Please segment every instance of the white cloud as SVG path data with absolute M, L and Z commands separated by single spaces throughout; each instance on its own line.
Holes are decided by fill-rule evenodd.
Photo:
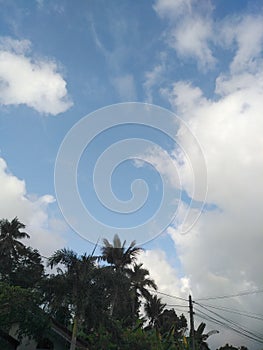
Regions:
M 176 52 L 179 57 L 196 59 L 199 67 L 203 70 L 213 67 L 216 61 L 209 44 L 213 41 L 214 31 L 214 27 L 210 15 L 212 9 L 210 4 L 207 0 L 203 5 L 193 0 L 184 1 L 180 0 L 173 1 L 167 0 L 157 0 L 153 7 L 157 14 L 164 20 L 168 19 L 169 23 L 169 28 L 167 32 L 167 40 L 170 46 L 175 49 Z
M 257 66 L 258 60 L 262 61 L 261 52 L 263 37 L 263 18 L 261 14 L 254 16 L 251 15 L 230 17 L 221 21 L 215 22 L 212 17 L 212 7 L 208 0 L 204 2 L 205 6 L 196 6 L 195 1 L 189 1 L 185 2 L 181 1 L 158 0 L 154 8 L 158 15 L 162 18 L 169 19 L 170 23 L 168 34 L 168 42 L 171 47 L 175 49 L 179 57 L 187 57 L 195 59 L 202 70 L 213 68 L 216 63 L 215 53 L 211 50 L 211 44 L 214 44 L 214 50 L 218 47 L 222 47 L 234 55 L 230 68 L 232 72 L 237 72 L 245 69 L 254 71 Z
M 215 59 L 212 52 L 211 48 L 209 46 L 209 41 L 211 41 L 213 36 L 213 29 L 211 21 L 207 18 L 197 16 L 189 17 L 184 19 L 180 24 L 175 26 L 175 28 L 171 30 L 169 37 L 169 42 L 170 46 L 174 48 L 180 57 L 187 57 L 196 59 L 201 69 L 205 69 L 210 68 L 215 65 Z
M 175 229 L 170 229 L 170 233 L 176 243 L 177 251 L 185 274 L 189 277 L 195 298 L 211 295 L 223 295 L 256 288 L 262 288 L 261 267 L 263 262 L 261 249 L 263 242 L 262 230 L 263 224 L 261 200 L 263 193 L 262 181 L 263 175 L 263 164 L 262 160 L 263 140 L 262 136 L 263 124 L 262 114 L 263 106 L 263 74 L 259 71 L 254 75 L 246 73 L 225 77 L 220 77 L 217 82 L 217 91 L 221 92 L 221 97 L 215 101 L 206 100 L 199 89 L 182 82 L 174 85 L 170 95 L 170 100 L 180 115 L 188 121 L 191 129 L 201 144 L 207 164 L 208 178 L 208 202 L 215 204 L 220 210 L 212 211 L 204 213 L 189 234 L 183 236 Z M 223 305 L 247 310 L 253 312 L 263 312 L 260 295 L 241 299 L 226 301 Z M 188 169 L 181 169 L 184 188 L 187 190 L 190 183 Z M 242 324 L 251 329 L 258 330 L 259 325 L 242 318 Z M 194 163 L 198 164 L 198 159 L 192 158 Z M 232 336 L 233 342 L 238 340 Z M 163 167 L 163 170 L 170 170 Z
M 197 223 L 187 235 L 181 235 L 177 227 L 170 227 L 168 231 L 175 242 L 177 255 L 186 278 L 190 285 L 194 299 L 211 296 L 234 294 L 240 291 L 262 289 L 261 267 L 263 262 L 262 253 L 263 238 L 262 231 L 263 223 L 261 198 L 263 198 L 263 164 L 262 160 L 263 142 L 262 134 L 263 126 L 262 112 L 263 108 L 263 63 L 262 59 L 263 39 L 262 15 L 235 17 L 231 17 L 216 24 L 211 19 L 208 28 L 194 27 L 194 15 L 189 15 L 189 11 L 184 10 L 186 15 L 180 20 L 173 22 L 170 15 L 169 34 L 174 33 L 173 41 L 169 43 L 180 54 L 184 53 L 187 57 L 196 55 L 197 62 L 214 63 L 210 43 L 221 47 L 225 52 L 229 64 L 215 80 L 214 96 L 209 100 L 205 97 L 201 88 L 188 81 L 177 81 L 169 87 L 159 91 L 167 98 L 175 112 L 186 121 L 202 146 L 207 165 L 208 177 L 208 193 L 207 202 L 216 205 L 218 209 L 204 212 Z M 246 296 L 208 302 L 214 305 L 224 306 L 262 314 L 262 294 L 254 294 Z M 219 328 L 220 335 L 212 337 L 210 341 L 214 349 L 227 341 L 238 346 L 246 344 L 251 348 L 258 348 L 257 343 L 250 342 L 246 339 L 210 324 L 208 329 Z M 191 195 L 192 171 L 184 161 L 177 164 L 183 188 Z M 231 319 L 256 332 L 260 332 L 260 323 L 238 315 L 222 313 L 225 317 Z M 166 166 L 167 162 L 156 154 L 154 162 L 158 164 L 158 170 L 165 173 L 171 179 L 175 170 Z M 189 44 L 195 35 L 200 36 L 192 52 L 187 47 L 187 28 L 189 28 Z M 180 293 L 181 280 L 174 271 L 171 275 L 177 280 L 172 294 Z M 198 157 L 193 152 L 190 157 L 194 168 L 198 173 Z M 187 135 L 179 132 L 176 137 L 184 144 L 188 143 Z M 160 278 L 160 289 L 168 283 Z M 168 12 L 162 11 L 161 16 L 168 18 Z M 157 268 L 151 260 L 152 269 Z M 163 256 L 159 253 L 159 259 L 164 260 Z M 172 2 L 163 2 L 171 6 Z M 212 35 L 208 34 L 209 26 Z
M 148 104 L 153 102 L 153 90 L 156 86 L 160 86 L 163 81 L 163 76 L 165 72 L 166 68 L 166 64 L 165 63 L 166 59 L 166 55 L 165 52 L 161 52 L 160 57 L 160 63 L 153 67 L 153 69 L 145 73 L 145 80 L 143 86 L 145 90 L 147 100 Z
M 162 65 L 158 65 L 154 67 L 152 71 L 146 72 L 145 79 L 144 87 L 146 94 L 148 103 L 152 103 L 153 101 L 152 93 L 152 89 L 158 82 L 158 81 L 162 75 L 163 71 L 163 69 Z
M 44 114 L 50 114 L 55 115 L 64 112 L 73 105 L 67 94 L 66 82 L 58 71 L 58 65 L 53 61 L 39 58 L 33 59 L 29 54 L 30 42 L 26 40 L 14 40 L 10 38 L 1 38 L 0 45 L 0 104 L 5 105 L 15 105 L 24 104 Z
M 65 242 L 60 234 L 63 229 L 65 232 L 65 227 L 60 221 L 51 219 L 48 214 L 48 206 L 55 201 L 52 195 L 45 195 L 41 197 L 31 196 L 27 193 L 25 181 L 19 179 L 15 175 L 11 174 L 4 159 L 0 157 L 0 184 L 1 188 L 0 207 L 1 219 L 7 218 L 6 219 L 10 220 L 17 216 L 19 220 L 26 225 L 26 232 L 28 232 L 31 238 L 25 241 L 24 243 L 40 250 L 41 253 L 47 256 L 51 255 L 55 250 L 64 246 Z
M 263 37 L 263 18 L 262 14 L 254 15 L 230 16 L 220 21 L 214 21 L 212 14 L 213 8 L 208 0 L 201 3 L 194 1 L 183 1 L 157 0 L 153 8 L 161 18 L 169 21 L 167 33 L 168 44 L 174 49 L 179 57 L 195 59 L 200 69 L 205 70 L 213 68 L 216 63 L 216 50 L 221 47 L 229 52 L 227 53 L 234 56 L 230 68 L 232 72 L 237 72 L 245 69 L 254 71 L 257 66 L 258 60 L 262 61 L 261 52 Z
M 168 99 L 172 107 L 178 111 L 179 113 L 184 115 L 184 117 L 187 121 L 191 119 L 193 115 L 194 106 L 196 105 L 200 106 L 205 102 L 207 103 L 203 96 L 202 90 L 198 87 L 193 87 L 190 82 L 179 81 L 173 84 L 171 89 L 161 89 L 160 91 L 162 95 Z M 192 114 L 187 114 L 190 112 Z
M 249 70 L 254 70 L 257 66 L 258 63 L 257 60 L 262 60 L 261 56 L 263 39 L 263 15 L 252 16 L 248 15 L 243 17 L 227 19 L 221 23 L 221 27 L 219 32 L 221 37 L 221 42 L 226 48 L 230 48 L 236 47 L 236 51 L 231 67 L 232 72 L 237 72 L 244 69 Z
M 31 42 L 28 40 L 19 40 L 13 39 L 10 37 L 0 37 L 0 49 L 1 51 L 5 51 L 12 52 L 18 54 L 24 54 L 31 49 Z
M 180 178 L 179 178 L 177 162 L 176 156 L 171 155 L 165 150 L 157 146 L 149 148 L 144 154 L 138 155 L 139 159 L 134 162 L 135 166 L 139 167 L 144 166 L 145 162 L 151 164 L 163 177 L 163 181 L 167 184 L 173 187 L 181 188 Z
M 167 259 L 164 251 L 160 250 L 148 250 L 140 254 L 138 258 L 144 265 L 149 271 L 151 276 L 157 285 L 160 292 L 171 295 L 181 296 L 185 298 L 185 294 L 189 295 L 188 294 L 190 290 L 189 281 L 187 277 L 180 278 L 177 270 L 171 266 Z M 167 304 L 178 304 L 178 300 L 159 294 L 161 295 L 157 295 L 162 298 L 163 302 Z M 182 305 L 188 305 L 183 302 Z

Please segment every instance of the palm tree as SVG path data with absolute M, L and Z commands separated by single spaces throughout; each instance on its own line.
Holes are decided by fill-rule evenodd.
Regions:
M 0 220 L 0 257 L 2 262 L 1 265 L 1 272 L 2 278 L 10 278 L 11 271 L 13 270 L 13 266 L 17 264 L 20 256 L 26 249 L 25 245 L 18 240 L 26 238 L 31 238 L 26 232 L 20 231 L 25 228 L 25 225 L 19 221 L 16 216 L 11 222 L 6 219 Z
M 101 256 L 102 260 L 106 261 L 111 265 L 117 270 L 121 270 L 128 266 L 129 265 L 135 260 L 137 255 L 142 251 L 142 249 L 138 247 L 136 247 L 136 242 L 134 241 L 133 240 L 127 249 L 125 249 L 126 240 L 125 240 L 122 245 L 120 239 L 116 233 L 113 240 L 113 244 L 110 243 L 107 239 L 103 239 L 103 244 L 105 245 L 101 248 L 102 254 Z
M 66 268 L 65 276 L 67 281 L 67 284 L 70 290 L 65 292 L 70 294 L 71 303 L 73 311 L 73 326 L 71 343 L 70 350 L 75 350 L 76 346 L 77 333 L 79 326 L 83 319 L 87 305 L 87 304 L 91 302 L 89 298 L 89 289 L 91 285 L 92 281 L 92 277 L 96 269 L 95 264 L 95 260 L 96 258 L 92 256 L 88 256 L 85 254 L 79 257 L 77 255 L 74 251 L 66 249 L 62 249 L 55 252 L 49 259 L 48 265 L 52 268 L 54 266 L 59 264 L 63 264 Z
M 150 293 L 147 288 L 148 287 L 153 288 L 151 289 L 157 290 L 157 287 L 154 281 L 150 278 L 149 277 L 149 271 L 146 269 L 142 268 L 143 264 L 141 263 L 139 264 L 135 263 L 132 268 L 133 269 L 128 270 L 127 273 L 129 277 L 131 282 L 131 286 L 130 290 L 132 297 L 132 313 L 134 317 L 135 315 L 136 309 L 138 309 L 140 305 L 139 300 L 140 297 L 142 297 L 147 301 L 151 297 Z
M 166 304 L 162 303 L 161 299 L 157 297 L 157 295 L 151 296 L 153 295 L 151 295 L 145 305 L 145 310 L 146 314 L 149 319 L 150 325 L 151 327 L 155 327 L 157 330 L 160 326 L 159 323 L 159 319 L 164 310 L 166 306 Z
M 147 299 L 148 298 L 150 294 L 147 288 L 148 287 L 153 288 L 151 289 L 157 290 L 157 287 L 155 283 L 151 278 L 147 277 L 148 275 L 149 277 L 149 272 L 147 269 L 143 268 L 142 269 L 143 263 L 137 264 L 136 262 L 128 272 L 128 274 L 131 280 L 131 286 L 135 291 L 136 289 L 136 293 L 140 293 L 139 295 Z
M 119 291 L 123 290 L 122 291 L 122 296 L 127 296 L 129 293 L 129 282 L 128 278 L 127 273 L 130 269 L 129 267 L 135 260 L 137 256 L 143 249 L 136 247 L 136 242 L 132 241 L 128 248 L 125 248 L 126 240 L 122 244 L 118 235 L 116 233 L 113 239 L 113 245 L 107 239 L 103 239 L 104 246 L 101 249 L 102 254 L 100 258 L 105 261 L 109 264 L 114 273 L 113 280 L 113 294 L 110 312 L 110 316 L 113 316 L 115 310 L 116 302 L 119 296 Z M 118 304 L 119 310 L 123 303 L 119 302 Z M 129 301 L 125 300 L 126 308 Z
M 19 221 L 17 217 L 15 217 L 11 222 L 6 219 L 4 219 L 0 220 L 0 249 L 1 253 L 10 253 L 14 256 L 12 257 L 16 257 L 19 251 L 25 247 L 23 243 L 19 241 L 19 239 L 30 238 L 30 236 L 25 232 L 21 232 L 20 230 L 25 228 L 25 225 Z

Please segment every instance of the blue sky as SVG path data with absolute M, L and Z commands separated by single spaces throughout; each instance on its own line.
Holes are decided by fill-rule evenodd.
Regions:
M 80 253 L 92 250 L 93 246 L 72 230 L 61 213 L 56 198 L 54 182 L 54 170 L 57 154 L 64 138 L 77 122 L 86 116 L 99 129 L 102 122 L 96 111 L 113 104 L 131 102 L 150 103 L 168 110 L 157 130 L 141 125 L 114 127 L 100 134 L 85 149 L 81 157 L 78 170 L 79 192 L 95 218 L 117 227 L 141 223 L 160 209 L 163 187 L 175 196 L 174 208 L 178 208 L 178 215 L 162 235 L 144 246 L 145 250 L 141 258 L 163 292 L 184 297 L 191 291 L 195 298 L 262 288 L 261 270 L 262 260 L 262 218 L 261 205 L 263 169 L 262 165 L 263 23 L 263 6 L 260 0 L 216 1 L 209 0 L 101 1 L 11 1 L 1 1 L 0 26 L 0 171 L 1 192 L 0 203 L 1 217 L 12 218 L 17 215 L 26 224 L 31 235 L 31 244 L 47 255 L 64 246 L 69 246 Z M 149 197 L 145 205 L 131 216 L 112 212 L 99 205 L 92 183 L 93 169 L 99 156 L 113 144 L 132 138 L 142 139 L 157 145 L 134 151 L 144 163 L 128 160 L 116 167 L 112 177 L 112 189 L 117 198 L 124 201 L 132 199 L 131 182 L 142 177 L 148 185 Z M 260 295 L 231 301 L 225 306 L 242 308 L 250 312 L 263 311 Z M 222 331 L 222 336 L 213 341 L 216 347 L 225 336 L 240 346 L 247 341 Z M 183 220 L 187 226 L 201 213 L 200 218 L 186 234 L 181 234 Z M 175 113 L 189 126 L 188 130 L 175 118 L 170 118 L 169 110 Z M 96 185 L 103 186 L 108 180 L 101 170 Z M 255 329 L 259 326 L 244 319 L 242 324 Z M 160 131 L 162 127 L 170 130 L 172 137 L 168 137 Z M 207 179 L 204 180 L 203 158 L 206 163 Z M 204 198 L 204 185 L 208 185 L 208 198 Z M 187 207 L 192 197 L 193 203 L 187 215 Z M 201 158 L 197 151 L 197 142 L 202 150 Z M 138 187 L 139 196 L 146 188 Z M 178 203 L 179 193 L 183 194 L 183 200 Z M 119 147 L 120 155 L 124 147 L 122 142 Z M 182 144 L 187 152 L 179 152 Z M 205 199 L 205 209 L 200 209 Z

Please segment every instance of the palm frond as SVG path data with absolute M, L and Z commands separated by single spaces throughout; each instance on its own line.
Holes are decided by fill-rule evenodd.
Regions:
M 122 248 L 121 241 L 118 235 L 119 234 L 115 234 L 113 240 L 113 247 L 116 248 Z M 125 245 L 126 241 L 124 241 L 123 246 Z

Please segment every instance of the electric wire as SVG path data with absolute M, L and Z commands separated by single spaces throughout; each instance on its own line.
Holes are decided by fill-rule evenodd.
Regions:
M 263 343 L 263 335 L 257 332 L 253 332 L 250 330 L 243 328 L 243 326 L 238 323 L 233 321 L 234 320 L 230 320 L 215 312 L 210 310 L 203 306 L 199 305 L 209 312 L 218 317 L 222 319 L 223 321 L 229 323 L 233 328 L 233 326 L 237 328 L 239 331 L 244 332 L 253 337 L 257 338 L 261 342 Z M 198 309 L 199 312 L 203 312 L 202 311 Z
M 214 318 L 211 316 L 205 314 L 205 313 L 201 313 L 203 314 L 198 316 L 202 318 L 200 319 L 205 319 L 212 322 L 217 324 L 238 334 L 251 340 L 258 341 L 256 342 L 263 343 L 262 339 L 258 338 L 257 336 L 253 336 L 249 334 L 248 334 L 244 331 L 237 329 L 232 326 Z M 198 315 L 197 313 L 196 315 Z
M 151 291 L 158 294 L 173 298 L 184 301 L 188 302 L 188 299 L 183 298 L 178 296 L 168 294 L 163 292 L 157 291 L 153 289 L 148 289 Z
M 220 296 L 216 296 L 201 298 L 196 299 L 196 301 L 212 300 L 217 299 L 222 299 L 235 297 L 249 295 L 260 293 L 263 293 L 263 289 L 256 289 L 258 290 L 254 290 L 239 292 L 235 294 L 226 295 Z
M 173 304 L 166 304 L 166 306 L 171 307 L 181 308 L 188 309 L 189 307 L 185 305 Z
M 243 330 L 242 325 L 238 324 L 240 323 L 235 322 L 232 320 L 227 319 L 223 316 L 213 311 L 212 311 L 205 307 L 200 304 L 197 304 L 209 312 L 217 316 L 230 323 Z M 246 330 L 245 331 L 252 333 L 250 334 L 252 334 L 257 336 L 263 340 L 263 335 L 260 333 L 253 331 L 255 332 L 253 332 Z
M 229 329 L 240 335 L 249 339 L 252 340 L 256 341 L 260 343 L 263 343 L 263 339 L 260 338 L 256 335 L 251 335 L 247 333 L 247 329 L 242 331 L 233 327 L 233 326 L 228 324 L 209 315 L 208 315 L 200 310 L 196 310 L 199 311 L 194 314 L 202 319 L 205 319 L 214 323 L 218 325 L 222 326 L 227 329 Z M 200 311 L 200 315 L 199 313 Z
M 239 331 L 229 325 L 227 325 L 220 321 L 200 311 L 202 313 L 200 314 L 197 312 L 194 314 L 198 317 L 203 321 L 204 320 L 206 320 L 220 326 L 221 327 L 226 328 L 224 329 L 230 330 L 236 333 L 245 338 L 262 343 L 262 341 L 257 339 L 257 338 L 252 337 Z
M 238 310 L 220 306 L 214 306 L 214 305 L 195 303 L 201 306 L 206 306 L 206 307 L 218 310 L 225 311 L 231 313 L 236 314 L 247 317 L 258 320 L 263 321 L 263 315 L 258 314 L 250 313 L 244 311 L 244 312 Z

